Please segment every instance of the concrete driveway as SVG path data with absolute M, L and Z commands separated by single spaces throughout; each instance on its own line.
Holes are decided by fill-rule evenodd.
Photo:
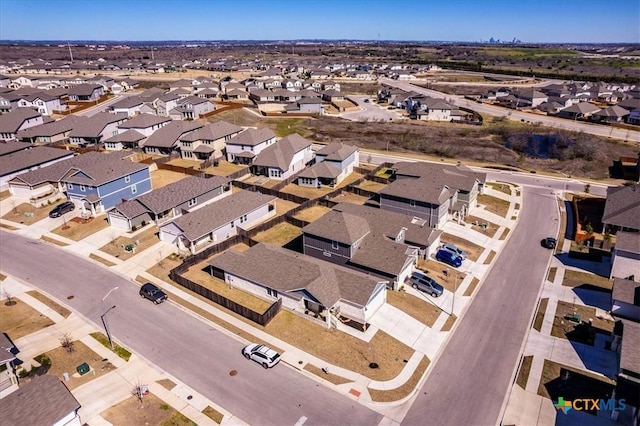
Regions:
M 356 102 L 362 110 L 360 111 L 344 113 L 340 115 L 343 118 L 352 121 L 359 121 L 364 122 L 368 121 L 375 122 L 386 122 L 401 119 L 404 117 L 396 110 L 388 110 L 386 105 L 383 107 L 371 101 L 371 97 L 363 95 L 353 95 L 348 97 Z M 365 102 L 365 99 L 369 99 L 369 102 Z

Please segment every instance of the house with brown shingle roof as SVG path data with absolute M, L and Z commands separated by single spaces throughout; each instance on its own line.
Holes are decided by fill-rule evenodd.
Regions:
M 70 133 L 76 125 L 81 120 L 79 116 L 69 115 L 55 121 L 51 121 L 21 130 L 17 134 L 17 139 L 22 142 L 26 142 L 34 144 L 47 144 L 52 142 L 63 141 L 68 139 Z
M 350 267 L 366 273 L 371 273 L 389 280 L 393 288 L 397 289 L 413 271 L 417 257 L 425 258 L 437 248 L 442 232 L 425 225 L 425 221 L 408 215 L 382 210 L 377 208 L 346 203 L 337 204 L 330 212 L 303 228 L 303 249 L 305 254 L 334 263 Z
M 179 144 L 179 140 L 187 134 L 195 130 L 202 128 L 203 124 L 195 122 L 179 121 L 174 120 L 154 132 L 143 144 L 143 149 L 146 154 L 168 155 L 175 151 Z
M 17 176 L 28 172 L 35 169 L 44 168 L 51 165 L 74 156 L 74 152 L 42 146 L 32 146 L 23 142 L 13 142 L 27 149 L 22 149 L 0 156 L 0 189 L 6 189 L 10 180 Z M 0 144 L 1 148 L 6 144 Z
M 249 229 L 255 225 L 275 216 L 276 212 L 275 205 L 276 197 L 244 190 L 225 197 L 215 202 L 181 216 L 174 220 L 161 226 L 159 235 L 160 240 L 176 244 L 179 250 L 188 250 L 193 254 L 203 249 L 209 244 L 223 241 L 237 234 L 239 228 L 245 230 Z
M 238 135 L 244 130 L 242 127 L 223 121 L 216 121 L 183 136 L 180 140 L 180 149 L 181 157 L 185 159 L 196 160 L 201 160 L 218 159 L 223 157 L 223 153 L 226 146 L 226 142 Z
M 313 160 L 314 154 L 311 148 L 312 142 L 295 133 L 278 140 L 280 141 L 267 147 L 259 153 L 253 161 L 251 168 L 253 174 L 266 176 L 275 180 L 285 180 L 294 174 L 300 172 L 309 163 Z
M 260 129 L 249 128 L 235 137 L 226 142 L 227 154 L 227 160 L 233 163 L 251 165 L 256 156 L 266 148 L 276 142 L 276 135 L 269 128 L 258 128 Z
M 89 117 L 79 116 L 73 129 L 69 134 L 69 143 L 73 145 L 79 145 L 79 146 L 100 144 L 102 140 L 113 136 L 118 133 L 118 126 L 125 122 L 128 117 L 123 113 L 115 113 L 101 112 Z
M 323 318 L 328 329 L 342 319 L 351 320 L 363 325 L 363 330 L 378 310 L 386 301 L 386 281 L 379 278 L 279 247 L 264 243 L 260 243 L 243 252 L 230 250 L 209 260 L 210 272 L 213 277 L 223 280 L 230 286 L 241 289 L 273 303 L 280 299 L 284 308 L 300 312 L 312 312 Z
M 357 147 L 340 143 L 331 143 L 316 151 L 315 156 L 315 164 L 303 171 L 297 180 L 298 185 L 319 188 L 326 186 L 332 187 L 340 183 L 345 178 L 352 173 L 354 168 L 359 166 L 359 150 Z
M 161 116 L 145 113 L 141 113 L 125 121 L 118 126 L 118 130 L 134 130 L 140 133 L 146 137 L 148 137 L 159 129 L 170 123 L 172 119 L 168 117 Z
M 130 129 L 113 136 L 104 140 L 104 146 L 105 150 L 110 151 L 120 151 L 124 149 L 136 149 L 146 140 L 146 136 L 133 129 Z
M 605 228 L 613 233 L 618 230 L 627 230 L 632 232 L 636 232 L 640 231 L 640 221 L 638 213 L 640 210 L 640 184 L 636 183 L 628 186 L 608 187 L 605 205 L 602 220 Z
M 205 206 L 231 194 L 230 180 L 226 178 L 220 177 L 203 178 L 196 176 L 191 176 L 144 194 L 134 199 L 122 202 L 108 212 L 109 223 L 113 226 L 129 230 L 135 227 L 141 226 L 143 222 L 154 222 L 158 225 L 179 217 L 183 214 Z
M 8 140 L 16 139 L 18 131 L 38 125 L 43 124 L 43 116 L 37 111 L 30 108 L 16 108 L 16 109 L 4 114 L 0 115 L 0 141 L 8 141 Z
M 81 102 L 93 102 L 99 100 L 104 94 L 104 87 L 98 84 L 92 84 L 84 83 L 82 84 L 74 85 L 69 87 L 68 93 L 70 101 Z

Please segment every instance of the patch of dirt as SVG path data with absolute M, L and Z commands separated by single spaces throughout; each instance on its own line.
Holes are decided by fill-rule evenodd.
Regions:
M 387 302 L 397 308 L 429 327 L 432 327 L 442 311 L 440 308 L 420 298 L 402 291 L 387 291 Z
M 150 393 L 142 398 L 142 402 L 134 395 L 102 412 L 101 416 L 113 425 L 163 425 L 177 412 L 174 408 L 169 406 L 162 400 Z
M 11 302 L 17 302 L 9 306 L 6 299 L 2 299 L 2 303 L 0 303 L 0 324 L 2 324 L 2 332 L 7 333 L 11 339 L 15 340 L 45 328 L 54 324 L 52 320 L 42 314 L 24 302 L 19 300 L 14 297 Z

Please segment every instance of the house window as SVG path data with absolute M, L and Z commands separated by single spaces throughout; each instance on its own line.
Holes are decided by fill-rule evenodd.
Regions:
M 191 198 L 193 199 L 188 200 L 188 206 L 191 207 L 197 204 L 197 199 L 195 198 Z
M 233 228 L 235 227 L 235 224 L 233 220 L 231 223 L 230 221 L 230 227 Z
M 338 242 L 336 241 L 332 241 L 332 248 L 336 250 L 338 249 Z
M 67 189 L 70 190 L 74 189 L 73 188 L 73 184 L 72 183 L 68 183 L 67 185 Z
M 86 189 L 85 185 L 80 185 L 80 191 L 85 192 L 86 190 Z
M 240 223 L 243 223 L 247 221 L 247 215 L 244 215 L 240 217 Z
M 131 190 L 132 194 L 136 194 L 137 192 L 137 188 L 136 184 L 134 184 L 131 186 Z
M 130 175 L 126 175 L 128 176 L 125 176 L 125 182 L 128 183 L 132 180 L 131 179 Z M 115 148 L 115 143 L 114 146 Z
M 416 205 L 416 201 L 414 200 L 410 200 L 410 205 L 411 207 L 415 207 Z

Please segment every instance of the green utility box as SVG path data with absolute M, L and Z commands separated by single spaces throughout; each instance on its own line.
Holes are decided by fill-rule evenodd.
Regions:
M 76 367 L 77 372 L 82 376 L 90 371 L 90 369 L 89 365 L 85 362 Z

